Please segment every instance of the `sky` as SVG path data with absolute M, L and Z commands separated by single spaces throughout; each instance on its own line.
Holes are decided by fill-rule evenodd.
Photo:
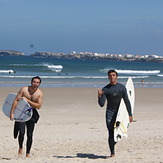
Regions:
M 28 55 L 37 51 L 50 52 L 59 52 L 68 53 L 72 51 L 83 52 L 91 52 L 117 54 L 152 55 L 163 55 L 163 8 L 163 0 L 0 0 L 0 50 L 15 50 L 20 51 Z

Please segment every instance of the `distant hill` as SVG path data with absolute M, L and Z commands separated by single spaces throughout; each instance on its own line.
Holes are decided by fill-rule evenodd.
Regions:
M 68 59 L 83 59 L 88 60 L 86 59 L 95 60 L 112 60 L 125 61 L 129 61 L 146 62 L 159 62 L 163 63 L 163 57 L 157 57 L 157 58 L 154 56 L 150 55 L 146 57 L 142 56 L 138 57 L 133 55 L 105 55 L 107 54 L 98 55 L 95 53 L 90 53 L 86 54 L 88 53 L 83 54 L 75 53 L 71 53 L 67 54 L 63 53 L 44 52 L 36 52 L 32 54 L 29 56 L 36 57 L 40 57 L 45 58 L 49 57 L 51 58 Z
M 25 54 L 21 52 L 12 50 L 0 50 L 0 56 L 24 56 Z
M 87 52 L 73 53 L 75 52 L 67 54 L 63 53 L 45 52 L 35 52 L 35 53 L 28 55 L 32 57 L 50 58 L 67 59 L 81 59 L 88 60 L 86 59 L 93 60 L 110 60 L 125 61 L 129 61 L 146 62 L 158 62 L 163 63 L 163 56 L 151 55 L 141 55 L 123 54 L 111 54 L 93 53 Z M 28 56 L 23 53 L 19 51 L 11 50 L 0 50 L 0 56 Z

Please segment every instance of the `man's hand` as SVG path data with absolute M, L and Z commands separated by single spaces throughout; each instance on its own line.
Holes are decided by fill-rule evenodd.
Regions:
M 100 97 L 105 93 L 100 89 L 99 88 L 97 89 L 98 93 L 98 97 Z
M 13 120 L 14 119 L 14 115 L 13 112 L 10 112 L 10 120 Z
M 28 99 L 27 98 L 23 96 L 24 97 L 22 97 L 19 99 L 23 99 L 28 102 Z
M 130 123 L 133 122 L 133 116 L 129 116 L 129 121 Z

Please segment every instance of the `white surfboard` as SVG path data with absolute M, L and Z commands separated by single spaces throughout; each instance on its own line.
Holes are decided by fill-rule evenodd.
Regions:
M 20 122 L 24 122 L 29 120 L 32 116 L 33 112 L 31 107 L 26 100 L 23 99 L 19 101 L 17 106 L 16 107 L 14 111 L 14 120 Z M 16 94 L 12 93 L 13 94 L 9 94 L 6 99 L 3 105 L 2 109 L 4 114 L 8 117 L 10 117 L 10 113 L 13 102 L 15 100 Z
M 120 103 L 119 109 L 117 115 L 116 120 L 114 126 L 114 141 L 116 142 L 120 141 L 123 137 L 127 136 L 127 131 L 129 127 L 130 124 L 129 119 L 129 115 L 125 104 L 123 98 Z M 126 86 L 128 97 L 130 101 L 132 111 L 132 115 L 134 110 L 135 96 L 134 85 L 131 77 L 129 77 L 127 81 Z

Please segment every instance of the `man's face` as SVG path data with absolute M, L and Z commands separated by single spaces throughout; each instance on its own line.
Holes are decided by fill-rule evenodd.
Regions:
M 38 79 L 34 79 L 31 84 L 33 88 L 38 88 L 40 85 L 40 80 Z
M 111 72 L 108 77 L 108 78 L 110 81 L 110 83 L 114 83 L 118 81 L 117 80 L 118 77 L 115 72 Z

